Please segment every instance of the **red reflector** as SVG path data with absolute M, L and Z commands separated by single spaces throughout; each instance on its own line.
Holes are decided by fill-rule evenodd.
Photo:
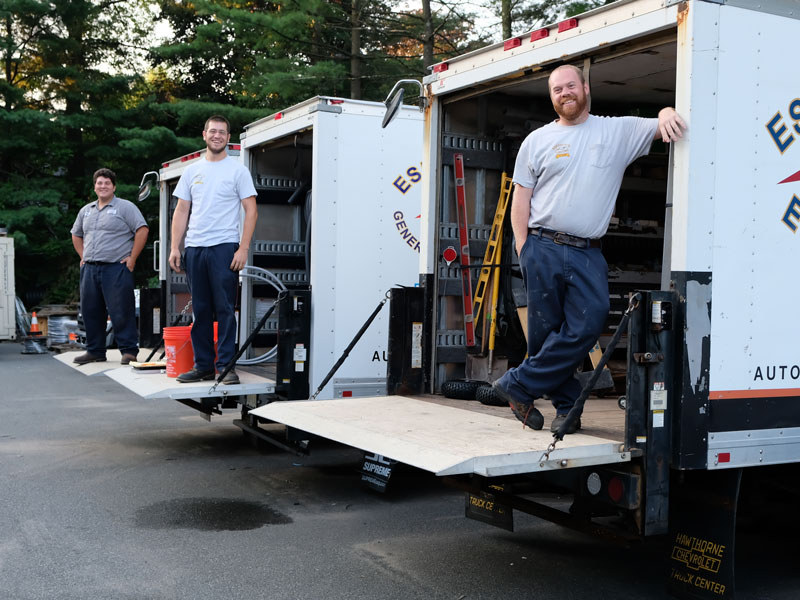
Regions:
M 278 112 L 275 116 L 275 120 L 279 120 L 282 119 L 282 112 Z
M 352 397 L 352 391 L 343 391 L 342 393 L 342 397 Z
M 230 149 L 235 150 L 241 150 L 241 145 L 239 144 L 229 144 Z
M 512 38 L 504 42 L 504 52 L 509 50 L 520 46 L 522 42 L 521 38 Z
M 558 32 L 560 33 L 578 27 L 578 19 L 572 18 L 561 22 L 558 25 Z
M 624 488 L 623 484 L 620 478 L 616 477 L 612 477 L 609 481 L 607 489 L 608 490 L 608 494 L 612 501 L 617 502 L 621 499 L 623 494 Z
M 444 250 L 443 255 L 444 259 L 448 264 L 456 260 L 457 256 L 456 250 L 451 246 Z
M 549 29 L 545 28 L 544 29 L 540 29 L 531 33 L 530 41 L 532 42 L 549 37 Z
M 333 99 L 329 100 L 329 103 L 333 105 L 342 104 L 343 104 L 344 100 L 340 99 Z
M 447 63 L 439 63 L 441 64 L 434 65 L 433 68 L 433 72 L 436 73 L 443 72 L 448 70 L 449 66 Z
M 721 463 L 729 463 L 731 459 L 731 456 L 729 452 L 724 452 L 726 453 L 719 453 L 718 456 L 718 462 Z

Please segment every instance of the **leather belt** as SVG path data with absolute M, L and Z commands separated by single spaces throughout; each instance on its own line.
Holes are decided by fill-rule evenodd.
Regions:
M 602 244 L 600 239 L 585 238 L 572 235 L 567 233 L 554 231 L 541 228 L 529 228 L 529 234 L 552 240 L 555 244 L 566 245 L 584 249 L 589 248 L 601 248 Z
M 110 265 L 117 264 L 113 262 L 97 261 L 84 261 L 84 264 L 95 265 L 95 266 Z

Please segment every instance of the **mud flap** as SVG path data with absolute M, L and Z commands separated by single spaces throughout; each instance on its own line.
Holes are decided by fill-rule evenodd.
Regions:
M 733 599 L 735 591 L 734 552 L 737 503 L 741 478 L 741 469 L 727 469 L 714 471 L 703 470 L 677 472 L 671 484 L 670 503 L 667 590 L 671 595 L 681 599 Z

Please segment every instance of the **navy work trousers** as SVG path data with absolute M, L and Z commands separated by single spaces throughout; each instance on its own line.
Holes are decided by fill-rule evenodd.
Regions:
M 500 385 L 516 399 L 523 402 L 531 402 L 543 396 L 549 397 L 559 415 L 568 413 L 582 389 L 575 375 L 577 367 L 582 364 L 601 332 L 609 311 L 609 299 L 606 262 L 599 248 L 579 248 L 560 244 L 536 234 L 530 234 L 522 248 L 519 261 L 526 287 L 528 306 L 528 356 L 520 366 L 507 372 L 499 381 Z
M 194 321 L 191 333 L 195 368 L 202 371 L 218 370 L 222 371 L 233 358 L 236 351 L 236 329 L 235 304 L 238 287 L 238 273 L 230 269 L 233 256 L 238 248 L 237 243 L 225 243 L 208 247 L 187 247 L 185 251 L 185 268 L 190 289 Z M 215 314 L 218 325 L 217 359 L 215 364 L 215 354 L 213 336 L 213 324 Z
M 80 270 L 80 288 L 81 308 L 87 340 L 87 352 L 94 356 L 106 356 L 106 319 L 110 316 L 117 345 L 122 353 L 138 354 L 138 334 L 136 326 L 134 288 L 134 276 L 124 263 L 85 263 Z

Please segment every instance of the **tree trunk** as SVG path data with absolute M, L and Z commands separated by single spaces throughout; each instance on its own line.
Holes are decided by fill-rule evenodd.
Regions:
M 423 67 L 426 71 L 434 62 L 434 41 L 431 8 L 430 0 L 422 0 L 424 27 L 423 54 Z
M 351 49 L 350 72 L 351 81 L 350 90 L 350 95 L 352 99 L 361 99 L 362 95 L 362 69 L 361 46 L 361 0 L 352 0 L 351 11 Z
M 502 37 L 504 40 L 512 37 L 512 30 L 511 7 L 512 0 L 501 0 L 501 15 L 502 33 Z

